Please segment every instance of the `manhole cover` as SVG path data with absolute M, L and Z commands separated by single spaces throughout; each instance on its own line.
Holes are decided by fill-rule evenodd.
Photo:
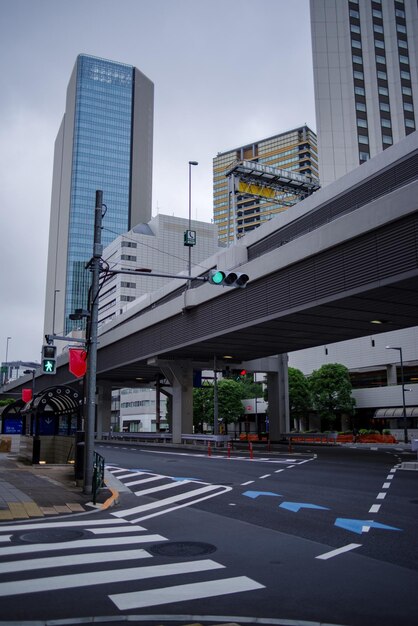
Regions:
M 14 538 L 20 541 L 31 543 L 50 543 L 71 541 L 82 538 L 85 532 L 77 530 L 55 529 L 42 529 L 36 530 L 17 535 Z
M 184 557 L 191 556 L 191 557 L 213 553 L 217 549 L 214 545 L 198 542 L 171 542 L 162 544 L 155 545 L 148 549 L 151 552 L 156 555 L 168 557 Z

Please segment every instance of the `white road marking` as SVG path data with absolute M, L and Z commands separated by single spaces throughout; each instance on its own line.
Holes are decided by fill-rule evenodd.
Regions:
M 133 477 L 146 474 L 145 472 L 141 471 L 137 471 L 135 472 L 128 472 L 127 474 L 119 475 L 118 478 L 119 480 L 126 478 Z
M 100 526 L 120 524 L 126 523 L 122 520 L 117 519 L 111 518 L 113 519 L 95 520 L 90 520 L 67 522 L 69 521 L 46 522 L 42 522 L 22 524 L 13 524 L 2 526 L 0 526 L 0 532 L 5 531 L 13 531 L 37 529 L 54 528 L 61 528 L 79 526 Z
M 130 537 L 119 537 L 115 538 L 111 537 L 102 538 L 98 538 L 68 542 L 60 542 L 43 544 L 23 545 L 17 545 L 10 547 L 0 547 L 0 557 L 12 555 L 60 550 L 93 548 L 114 545 L 133 545 L 141 543 L 160 541 L 165 541 L 168 539 L 158 534 Z
M 276 469 L 274 473 L 279 473 L 284 471 L 284 469 L 278 469 L 277 471 Z
M 344 553 L 350 551 L 359 547 L 363 544 L 352 543 L 345 546 L 320 555 L 314 558 L 322 560 L 327 560 L 334 557 Z
M 382 487 L 382 489 L 388 489 L 391 485 L 391 483 L 389 482 L 385 482 Z
M 134 481 L 126 482 L 124 484 L 129 487 L 130 486 L 138 485 L 157 481 L 168 477 L 161 475 L 155 475 L 151 477 L 144 479 L 139 479 Z
M 224 566 L 210 559 L 201 561 L 177 563 L 122 569 L 116 569 L 50 577 L 0 583 L 0 597 L 40 592 L 48 592 L 56 590 L 75 588 L 112 583 L 136 580 L 141 580 L 163 576 L 168 576 L 224 568 Z
M 28 571 L 47 568 L 109 562 L 148 558 L 153 558 L 145 549 L 138 549 L 136 550 L 126 550 L 97 553 L 91 553 L 75 554 L 62 556 L 38 558 L 15 561 L 0 564 L 0 574 L 29 570 Z
M 187 584 L 157 589 L 119 594 L 110 595 L 109 597 L 120 610 L 124 610 L 136 608 L 142 608 L 159 605 L 223 595 L 265 588 L 264 586 L 245 576 L 237 577 L 205 582 Z
M 373 504 L 369 510 L 369 513 L 376 513 L 380 511 L 381 505 L 379 504 Z
M 123 517 L 137 513 L 141 513 L 153 509 L 158 508 L 200 495 L 219 488 L 219 485 L 209 485 L 198 489 L 167 498 L 150 503 L 112 513 L 113 516 L 118 517 Z M 133 520 L 137 522 L 141 520 Z
M 242 483 L 241 482 L 241 486 L 246 486 L 255 482 L 254 480 L 252 480 Z
M 394 474 L 389 474 L 386 478 L 386 480 L 393 480 L 394 476 Z
M 12 535 L 3 535 L 5 536 L 0 536 L 0 542 L 10 542 Z
M 136 496 L 141 496 L 151 494 L 158 492 L 163 491 L 170 489 L 177 488 L 181 486 L 191 482 L 188 480 L 184 480 L 180 482 L 172 482 L 145 490 L 136 491 L 134 492 Z
M 267 474 L 259 477 L 260 479 L 264 479 L 271 476 L 271 474 Z
M 365 533 L 369 532 L 371 527 L 366 525 L 362 527 L 362 532 Z
M 137 531 L 147 531 L 144 527 L 138 525 L 131 524 L 124 526 L 120 526 L 109 528 L 98 528 L 86 529 L 96 535 L 101 534 L 129 533 Z
M 376 499 L 383 500 L 386 496 L 386 492 L 380 492 L 376 497 Z

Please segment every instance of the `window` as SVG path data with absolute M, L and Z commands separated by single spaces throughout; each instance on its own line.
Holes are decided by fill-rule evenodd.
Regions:
M 384 56 L 378 55 L 376 55 L 376 62 L 384 65 L 386 64 L 386 60 Z
M 411 72 L 402 70 L 400 73 L 401 77 L 402 78 L 406 80 L 410 80 L 411 78 L 410 73 Z
M 385 128 L 391 128 L 391 121 L 390 119 L 382 118 L 381 121 L 381 126 Z
M 360 16 L 359 11 L 352 9 L 350 9 L 349 14 L 349 16 L 356 19 L 360 19 Z
M 398 40 L 398 44 L 399 48 L 408 49 L 408 45 L 407 41 L 403 40 Z
M 387 135 L 383 135 L 382 138 L 382 140 L 383 144 L 387 145 L 391 145 L 393 144 L 393 140 L 391 136 Z
M 389 95 L 389 91 L 387 87 L 379 86 L 378 91 L 379 94 L 382 95 L 387 96 Z
M 385 44 L 383 40 L 376 39 L 374 43 L 376 48 L 384 49 L 385 48 Z
M 403 10 L 399 9 L 395 9 L 395 16 L 398 17 L 405 18 L 405 12 Z
M 402 94 L 408 96 L 412 96 L 412 90 L 411 88 L 406 86 L 402 86 Z
M 354 78 L 360 80 L 364 80 L 364 73 L 361 71 L 354 71 L 353 74 Z
M 362 87 L 356 86 L 354 90 L 355 94 L 358 95 L 365 96 L 365 89 Z
M 408 128 L 415 128 L 415 121 L 412 119 L 407 119 L 409 118 L 405 119 L 405 126 Z
M 122 254 L 121 256 L 121 260 L 128 261 L 136 261 L 137 259 L 137 257 L 132 255 Z
M 367 128 L 367 119 L 357 118 L 357 126 L 363 128 Z
M 121 247 L 136 248 L 137 248 L 137 243 L 130 241 L 123 241 L 122 240 Z
M 359 153 L 359 157 L 360 161 L 367 161 L 370 157 L 369 153 L 364 151 L 360 151 Z
M 401 24 L 397 24 L 396 28 L 397 32 L 399 32 L 405 34 L 406 34 L 406 26 Z
M 352 55 L 352 62 L 355 63 L 362 65 L 363 64 L 363 60 L 361 56 L 356 55 Z
M 357 111 L 366 112 L 366 104 L 362 102 L 356 102 L 356 109 Z
M 374 24 L 373 27 L 374 32 L 376 32 L 382 34 L 383 34 L 383 26 L 379 24 Z
M 413 104 L 408 102 L 404 102 L 403 105 L 404 110 L 406 111 L 413 112 L 414 110 Z
M 358 135 L 358 139 L 359 143 L 364 144 L 368 144 L 369 142 L 368 136 L 366 135 Z
M 390 112 L 390 108 L 389 104 L 384 102 L 380 102 L 379 105 L 380 110 L 386 112 Z
M 351 44 L 353 48 L 356 48 L 361 49 L 362 45 L 360 40 L 352 39 Z
M 351 24 L 350 28 L 351 32 L 358 34 L 360 34 L 360 27 L 358 25 L 352 24 Z
M 382 11 L 377 9 L 373 9 L 372 12 L 373 17 L 382 18 Z
M 409 63 L 409 57 L 400 54 L 399 57 L 400 64 L 401 63 L 408 65 Z
M 384 71 L 380 70 L 378 71 L 377 72 L 377 77 L 383 80 L 387 80 L 387 73 Z

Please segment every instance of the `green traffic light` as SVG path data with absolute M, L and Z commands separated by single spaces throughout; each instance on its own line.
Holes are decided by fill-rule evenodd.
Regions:
M 218 271 L 212 275 L 212 282 L 216 284 L 221 284 L 223 281 L 225 277 L 224 273 L 222 271 Z

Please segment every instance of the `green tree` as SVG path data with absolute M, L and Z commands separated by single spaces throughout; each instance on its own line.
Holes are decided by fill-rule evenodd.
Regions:
M 342 364 L 335 363 L 323 365 L 312 373 L 309 379 L 309 384 L 312 396 L 313 407 L 330 428 L 338 418 L 340 418 L 342 414 L 353 415 L 355 410 L 355 401 L 352 397 L 352 387 L 349 375 L 348 369 Z
M 306 417 L 308 412 L 312 406 L 312 402 L 309 381 L 299 369 L 290 367 L 289 366 L 288 371 L 289 405 L 290 417 L 297 423 L 302 419 Z
M 221 379 L 218 383 L 218 418 L 223 420 L 226 424 L 237 421 L 243 412 L 242 400 L 242 388 L 239 382 L 231 379 Z M 193 420 L 196 431 L 201 431 L 204 422 L 213 424 L 214 416 L 214 387 L 213 383 L 205 382 L 202 387 L 193 389 Z

